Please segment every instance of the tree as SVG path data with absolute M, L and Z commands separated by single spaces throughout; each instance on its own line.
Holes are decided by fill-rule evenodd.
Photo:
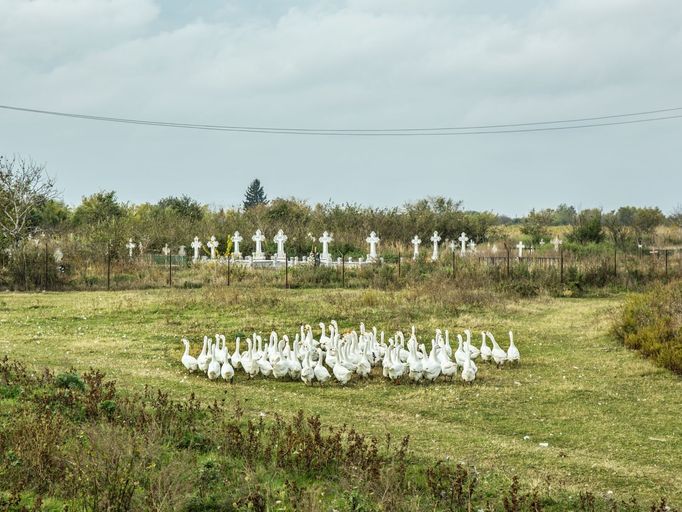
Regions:
M 571 232 L 569 233 L 568 238 L 571 241 L 581 243 L 597 243 L 601 242 L 603 238 L 602 225 L 602 214 L 601 209 L 583 209 L 577 216 L 576 221 Z
M 255 178 L 248 187 L 245 193 L 245 199 L 243 205 L 245 210 L 257 205 L 267 204 L 267 198 L 259 180 Z
M 186 195 L 179 197 L 170 196 L 162 199 L 158 202 L 157 207 L 163 210 L 169 209 L 182 217 L 192 221 L 198 221 L 202 219 L 204 215 L 204 211 L 199 203 L 195 200 Z
M 534 209 L 522 220 L 521 232 L 526 235 L 531 237 L 533 243 L 538 243 L 543 238 L 548 238 L 549 234 L 547 227 L 552 224 L 554 212 L 550 209 L 538 211 Z
M 95 224 L 106 223 L 114 219 L 122 217 L 124 213 L 123 207 L 118 203 L 115 191 L 104 192 L 106 191 L 102 191 L 83 198 L 81 203 L 76 209 L 73 216 L 74 225 Z
M 47 175 L 43 166 L 36 164 L 30 160 L 16 157 L 10 158 L 0 156 L 0 234 L 11 242 L 14 246 L 18 246 L 22 238 L 31 232 L 31 220 L 38 209 L 57 194 L 54 189 L 54 180 Z
M 564 203 L 562 203 L 555 209 L 554 214 L 554 225 L 569 225 L 573 224 L 576 218 L 576 212 L 575 208 Z

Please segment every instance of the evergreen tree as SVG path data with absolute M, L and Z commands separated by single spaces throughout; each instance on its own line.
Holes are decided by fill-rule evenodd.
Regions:
M 248 187 L 245 193 L 245 199 L 243 205 L 245 209 L 261 204 L 267 204 L 267 198 L 259 180 L 255 178 Z

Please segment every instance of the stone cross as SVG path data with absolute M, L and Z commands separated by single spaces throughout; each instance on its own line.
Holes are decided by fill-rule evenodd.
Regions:
M 545 244 L 545 242 L 543 238 L 541 238 L 540 243 L 539 241 L 540 246 L 544 246 Z
M 260 260 L 264 259 L 264 255 L 261 245 L 265 238 L 260 229 L 257 229 L 256 233 L 252 238 L 256 245 L 255 251 L 252 257 L 256 260 Z
M 57 263 L 59 263 L 62 261 L 63 257 L 63 253 L 60 248 L 56 248 L 53 254 L 54 261 Z
M 369 237 L 366 238 L 366 241 L 370 246 L 367 260 L 372 261 L 376 260 L 377 258 L 376 246 L 380 240 L 374 231 L 372 231 Z
M 463 231 L 458 239 L 461 243 L 461 256 L 464 256 L 466 251 L 466 243 L 469 239 L 466 234 Z
M 128 248 L 129 254 L 129 258 L 132 258 L 133 254 L 133 250 L 136 246 L 131 237 L 126 245 L 127 250 Z
M 468 246 L 471 253 L 472 251 L 472 253 L 476 252 L 476 243 L 473 241 L 475 240 L 470 240 Z
M 498 252 L 498 249 L 496 244 L 493 244 L 491 251 L 494 255 L 495 254 Z
M 233 252 L 236 257 L 239 257 L 241 254 L 239 245 L 243 238 L 240 234 L 239 231 L 235 231 L 233 235 L 232 239 L 234 246 Z
M 431 240 L 433 244 L 433 248 L 431 260 L 436 261 L 437 260 L 439 256 L 438 251 L 439 247 L 438 245 L 441 239 L 441 238 L 437 231 L 435 231 L 430 239 Z
M 144 246 L 142 241 L 140 241 L 138 245 L 138 248 L 140 255 L 143 255 L 144 251 Z
M 178 252 L 178 256 L 185 257 L 186 255 L 186 249 L 184 245 L 181 245 L 179 248 Z
M 518 241 L 520 242 L 516 245 L 516 247 L 518 250 L 518 257 L 521 258 L 523 257 L 523 250 L 525 247 L 524 243 L 522 241 Z
M 419 252 L 419 246 L 422 242 L 418 235 L 415 235 L 411 241 L 412 244 L 414 249 L 413 250 L 413 258 L 411 259 L 415 260 L 418 258 Z
M 277 245 L 277 253 L 276 258 L 282 260 L 286 257 L 284 249 L 284 243 L 287 241 L 288 237 L 284 234 L 281 228 L 277 233 L 273 240 Z
M 555 236 L 553 240 L 551 242 L 554 246 L 555 251 L 559 252 L 559 247 L 563 242 L 562 240 L 557 237 L 559 236 Z
M 333 241 L 333 237 L 326 231 L 324 231 L 323 235 L 319 238 L 319 242 L 322 243 L 322 253 L 320 257 L 320 261 L 330 261 L 330 256 L 328 250 L 330 241 Z
M 193 261 L 195 261 L 196 262 L 199 258 L 199 250 L 202 246 L 203 245 L 199 238 L 195 236 L 193 241 L 191 244 L 191 246 L 194 252 L 193 253 Z
M 171 252 L 169 247 L 167 243 L 166 243 L 162 249 L 162 253 L 164 256 L 168 256 L 170 253 Z
M 206 245 L 210 250 L 210 255 L 211 259 L 215 259 L 215 251 L 219 244 L 220 243 L 216 240 L 215 236 L 211 236 L 210 240 L 209 240 Z

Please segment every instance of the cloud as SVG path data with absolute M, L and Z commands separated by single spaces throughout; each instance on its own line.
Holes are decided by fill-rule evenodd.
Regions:
M 502 11 L 485 10 L 479 2 L 435 0 L 354 0 L 303 4 L 272 16 L 246 15 L 226 2 L 219 17 L 207 13 L 164 25 L 164 5 L 147 0 L 0 0 L 0 76 L 12 76 L 11 80 L 0 80 L 0 95 L 5 103 L 82 112 L 180 121 L 282 126 L 340 127 L 432 126 L 523 121 L 628 111 L 677 105 L 679 84 L 682 77 L 682 5 L 676 0 L 561 0 L 549 2 L 518 2 Z M 471 141 L 470 149 L 488 150 L 486 141 Z

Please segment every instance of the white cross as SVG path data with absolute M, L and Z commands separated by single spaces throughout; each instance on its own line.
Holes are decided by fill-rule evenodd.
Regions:
M 284 245 L 288 238 L 284 233 L 281 228 L 273 239 L 273 241 L 277 243 L 277 259 L 281 259 L 285 258 Z
M 453 239 L 451 242 L 450 240 L 449 247 L 452 252 L 454 252 L 456 249 L 457 245 L 455 241 Z
M 201 241 L 199 241 L 198 237 L 195 236 L 193 242 L 191 243 L 191 247 L 192 247 L 194 252 L 193 255 L 193 261 L 195 261 L 196 262 L 199 258 L 199 250 L 202 246 L 203 245 Z
M 209 240 L 206 245 L 210 250 L 210 255 L 211 259 L 215 259 L 215 249 L 218 247 L 219 243 L 216 239 L 215 236 L 211 236 L 210 240 Z
M 473 241 L 475 240 L 471 240 L 468 245 L 469 247 L 470 252 L 476 252 L 476 243 Z
M 466 234 L 463 231 L 458 239 L 461 243 L 461 256 L 464 256 L 466 251 L 466 243 L 469 239 Z
M 142 254 L 143 256 L 144 246 L 141 240 L 138 245 L 138 249 L 141 256 Z
M 330 241 L 333 241 L 333 236 L 326 231 L 324 231 L 322 236 L 319 238 L 319 242 L 322 243 L 322 253 L 320 257 L 320 261 L 330 261 L 330 256 L 328 250 Z
M 496 254 L 498 251 L 497 245 L 495 244 L 493 244 L 492 249 L 493 250 L 491 250 L 493 254 Z
M 129 251 L 129 258 L 132 258 L 133 254 L 132 255 L 133 250 L 136 246 L 131 237 L 126 245 L 126 247 Z
M 254 259 L 263 259 L 264 255 L 262 251 L 261 245 L 265 238 L 260 229 L 257 229 L 256 234 L 252 238 L 256 245 L 254 255 Z
M 433 245 L 432 258 L 431 256 L 432 261 L 436 261 L 439 257 L 438 252 L 438 244 L 441 239 L 441 238 L 437 231 L 435 231 L 430 239 L 432 241 Z
M 234 248 L 233 253 L 237 256 L 241 255 L 239 245 L 243 238 L 240 234 L 239 231 L 235 231 L 232 237 L 233 245 L 234 243 Z
M 524 243 L 522 241 L 518 241 L 520 242 L 516 245 L 516 247 L 518 250 L 518 257 L 521 258 L 522 258 L 523 254 L 523 250 L 525 247 Z
M 168 244 L 166 243 L 162 249 L 162 253 L 164 256 L 168 256 L 170 254 L 170 250 Z
M 545 243 L 544 239 L 541 239 L 539 243 L 541 245 L 539 246 L 544 246 L 545 244 Z
M 412 244 L 414 249 L 413 250 L 413 260 L 417 260 L 419 253 L 419 246 L 422 242 L 418 235 L 415 235 L 411 241 Z
M 178 252 L 178 256 L 184 257 L 186 256 L 186 252 L 184 244 L 183 246 L 182 244 L 179 248 Z
M 380 240 L 374 231 L 372 231 L 366 241 L 370 246 L 369 254 L 367 260 L 375 260 L 377 257 L 376 246 Z
M 551 242 L 554 246 L 555 251 L 559 252 L 559 246 L 563 243 L 561 239 L 558 238 L 558 236 L 555 236 L 553 240 Z
M 53 257 L 56 263 L 60 263 L 62 261 L 63 257 L 63 253 L 60 248 L 58 248 L 54 251 L 53 256 Z

